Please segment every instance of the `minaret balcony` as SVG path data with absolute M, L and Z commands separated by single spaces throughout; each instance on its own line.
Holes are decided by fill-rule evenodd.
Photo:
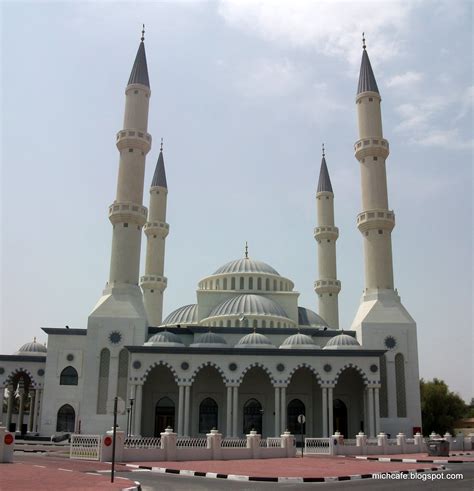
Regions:
M 147 208 L 143 206 L 132 203 L 120 203 L 116 202 L 109 206 L 109 219 L 112 224 L 123 223 L 135 223 L 141 227 L 146 223 L 147 215 Z
M 167 285 L 167 278 L 163 276 L 155 275 L 145 275 L 140 278 L 140 285 L 142 289 L 154 290 L 155 289 L 162 292 L 166 289 Z
M 148 153 L 151 147 L 152 139 L 151 134 L 137 130 L 122 130 L 117 133 L 116 138 L 116 145 L 119 151 L 129 148 L 137 148 L 143 152 Z
M 314 290 L 317 294 L 328 293 L 339 293 L 341 289 L 341 283 L 339 280 L 331 279 L 319 279 L 314 282 Z
M 316 240 L 331 239 L 335 240 L 337 239 L 339 235 L 339 231 L 338 227 L 332 226 L 323 226 L 319 227 L 314 228 L 314 237 Z
M 376 156 L 385 159 L 389 156 L 389 142 L 382 138 L 365 138 L 357 141 L 354 145 L 354 150 L 356 159 L 360 161 L 363 158 L 370 156 Z
M 357 219 L 357 225 L 360 231 L 363 232 L 374 229 L 393 230 L 395 223 L 395 215 L 393 211 L 387 210 L 372 210 L 370 211 L 366 211 L 358 214 Z
M 147 236 L 158 235 L 163 238 L 164 238 L 168 235 L 169 231 L 169 224 L 165 222 L 161 222 L 157 221 L 155 222 L 147 222 L 144 227 L 144 232 Z

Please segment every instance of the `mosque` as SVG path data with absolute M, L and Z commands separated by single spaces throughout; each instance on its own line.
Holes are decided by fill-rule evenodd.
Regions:
M 350 439 L 362 429 L 370 438 L 382 431 L 394 435 L 401 431 L 410 436 L 421 427 L 421 419 L 416 324 L 402 304 L 393 280 L 391 235 L 396 217 L 388 205 L 386 165 L 390 147 L 382 132 L 381 99 L 364 41 L 356 101 L 359 135 L 353 150 L 360 165 L 362 208 L 356 219 L 364 243 L 365 289 L 351 327 L 343 332 L 338 327 L 338 296 L 342 283 L 337 279 L 336 244 L 339 232 L 334 219 L 334 194 L 324 152 L 316 191 L 317 219 L 314 235 L 318 252 L 319 275 L 313 286 L 318 299 L 319 313 L 299 305 L 294 283 L 264 262 L 249 257 L 247 249 L 244 256 L 217 268 L 198 283 L 195 304 L 181 306 L 162 320 L 163 295 L 168 281 L 164 275 L 165 243 L 169 228 L 166 217 L 168 190 L 162 145 L 149 192 L 149 208 L 143 205 L 145 161 L 153 140 L 147 129 L 151 93 L 143 33 L 125 92 L 124 126 L 116 135 L 119 163 L 116 198 L 107 210 L 112 229 L 110 275 L 102 295 L 88 317 L 87 328 L 42 328 L 48 337 L 47 347 L 35 341 L 22 345 L 14 355 L 0 355 L 0 421 L 13 431 L 47 436 L 69 432 L 100 434 L 111 428 L 114 399 L 118 397 L 118 424 L 131 435 L 156 436 L 169 425 L 181 436 L 200 436 L 217 427 L 225 437 L 239 437 L 255 429 L 264 436 L 278 436 L 284 431 L 299 432 L 298 415 L 305 414 L 305 435 L 327 437 L 337 430 Z M 144 274 L 140 277 L 140 249 L 143 232 L 147 242 Z

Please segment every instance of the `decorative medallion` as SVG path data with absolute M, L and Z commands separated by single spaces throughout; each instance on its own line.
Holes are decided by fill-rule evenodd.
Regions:
M 372 364 L 370 367 L 371 372 L 375 373 L 376 372 L 378 371 L 378 366 L 376 364 Z
M 118 331 L 112 331 L 109 335 L 109 340 L 111 344 L 119 344 L 122 340 L 122 334 Z
M 230 363 L 229 366 L 229 370 L 234 371 L 237 369 L 237 364 L 235 363 Z
M 140 369 L 141 367 L 141 362 L 139 360 L 135 360 L 132 365 L 134 369 Z
M 324 367 L 323 366 L 325 372 L 330 372 L 332 370 L 332 366 L 329 364 L 325 364 Z
M 40 368 L 37 372 L 38 376 L 44 376 L 45 371 L 43 371 L 45 370 Z
M 5 371 L 6 370 L 2 367 L 0 367 L 0 375 L 4 373 Z
M 181 369 L 184 370 L 188 370 L 189 368 L 189 363 L 187 362 L 182 362 L 181 365 Z
M 276 366 L 276 368 L 279 372 L 283 372 L 285 369 L 285 368 L 284 364 L 280 363 Z
M 391 349 L 395 348 L 397 343 L 395 338 L 393 336 L 390 336 L 386 337 L 384 342 L 386 347 L 390 349 Z
M 69 360 L 70 362 L 74 360 L 74 355 L 70 353 L 69 353 L 66 358 L 68 362 Z

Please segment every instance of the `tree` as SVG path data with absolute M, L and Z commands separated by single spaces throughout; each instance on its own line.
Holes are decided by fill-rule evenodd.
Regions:
M 424 435 L 428 435 L 433 431 L 442 435 L 447 431 L 454 435 L 454 422 L 464 417 L 467 413 L 468 409 L 467 405 L 460 396 L 450 391 L 444 381 L 434 378 L 433 381 L 428 381 L 420 380 L 421 405 L 423 430 Z

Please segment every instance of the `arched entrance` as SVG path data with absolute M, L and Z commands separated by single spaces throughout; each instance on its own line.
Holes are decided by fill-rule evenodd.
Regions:
M 262 434 L 262 429 L 263 409 L 261 403 L 256 399 L 253 398 L 246 401 L 243 408 L 243 435 L 249 434 L 251 430 L 255 430 L 258 434 Z
M 215 400 L 209 397 L 203 400 L 200 404 L 199 409 L 199 433 L 205 434 L 209 433 L 211 429 L 218 429 L 218 406 Z
M 155 409 L 155 421 L 154 436 L 159 437 L 161 432 L 163 432 L 168 427 L 175 429 L 175 404 L 171 399 L 167 397 L 162 397 L 157 403 Z
M 59 432 L 72 432 L 71 433 L 75 431 L 75 412 L 72 406 L 68 404 L 65 404 L 58 410 L 57 417 L 56 431 Z
M 333 403 L 333 411 L 334 431 L 338 431 L 347 438 L 348 433 L 347 416 L 347 408 L 344 402 L 339 399 L 335 399 Z
M 288 430 L 293 434 L 301 434 L 301 425 L 298 421 L 298 416 L 301 414 L 306 415 L 306 411 L 305 404 L 299 399 L 292 399 L 289 403 L 287 409 L 287 414 Z M 303 433 L 306 433 L 306 424 L 303 424 Z

